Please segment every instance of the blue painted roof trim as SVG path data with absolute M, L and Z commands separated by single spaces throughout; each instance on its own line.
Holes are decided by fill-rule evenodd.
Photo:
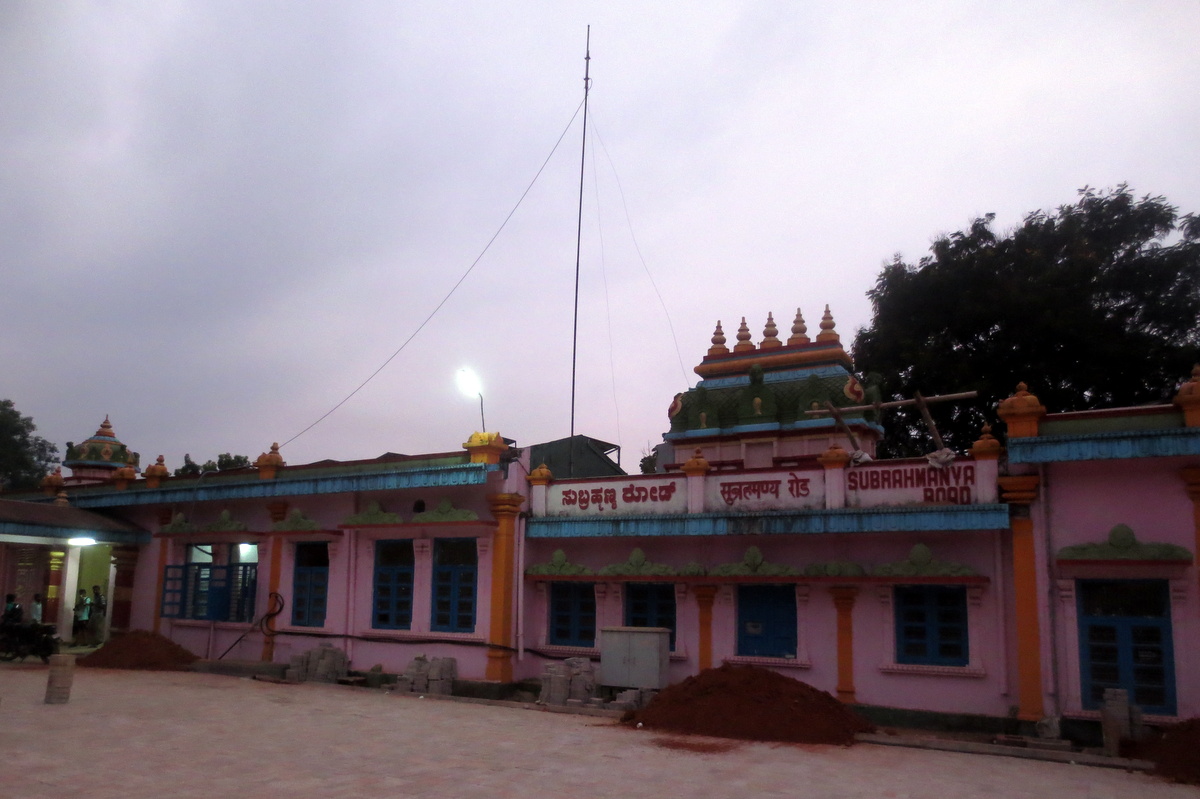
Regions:
M 757 514 L 690 514 L 589 517 L 545 517 L 528 519 L 527 538 L 571 538 L 738 535 L 753 534 L 808 534 L 1007 529 L 1009 525 L 1008 505 L 1003 504 L 983 504 L 967 506 L 956 506 L 849 509 L 800 512 L 776 512 Z
M 1200 428 L 1175 428 L 1171 429 L 1112 432 L 1065 436 L 1045 436 L 1009 439 L 1007 443 L 1009 462 L 1014 463 L 1035 463 L 1200 455 Z
M 73 494 L 71 500 L 74 506 L 84 508 L 126 507 L 138 505 L 157 505 L 180 502 L 230 500 L 423 488 L 479 485 L 486 482 L 488 473 L 500 470 L 497 464 L 461 464 L 452 466 L 424 468 L 406 471 L 399 470 L 325 476 L 297 477 L 289 478 L 286 471 L 277 479 L 240 482 L 224 485 L 198 483 L 186 487 L 151 489 L 140 488 L 92 494 L 81 492 Z
M 115 531 L 101 531 L 89 529 L 85 527 L 65 527 L 9 522 L 0 522 L 0 535 L 9 535 L 23 537 L 55 538 L 68 539 L 80 537 L 89 537 L 102 544 L 139 544 L 148 543 L 152 536 L 147 532 L 139 533 Z
M 810 376 L 815 376 L 821 378 L 850 376 L 850 372 L 844 367 L 840 365 L 832 366 L 803 367 L 775 372 L 767 372 L 763 374 L 764 383 L 774 383 L 787 382 L 805 379 Z M 702 386 L 707 389 L 718 389 L 743 386 L 749 385 L 749 377 L 745 375 L 716 378 L 706 378 L 699 381 L 698 386 Z
M 665 433 L 663 438 L 668 441 L 692 438 L 706 438 L 743 433 L 829 428 L 837 425 L 830 417 L 824 416 L 785 424 L 771 423 L 740 425 L 723 428 L 705 428 Z M 846 416 L 848 422 L 870 428 L 882 435 L 884 431 L 881 425 L 853 415 Z

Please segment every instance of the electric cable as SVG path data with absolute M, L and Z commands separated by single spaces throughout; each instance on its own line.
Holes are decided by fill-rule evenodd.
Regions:
M 596 223 L 600 253 L 601 274 L 604 288 L 605 310 L 608 350 L 617 440 L 621 441 L 620 409 L 614 357 L 613 336 L 611 317 L 611 307 L 607 275 L 604 238 L 598 181 L 594 177 L 598 175 L 595 162 L 595 148 L 592 148 L 591 155 L 593 167 L 593 188 L 596 206 Z
M 597 140 L 603 150 L 614 177 L 625 214 L 626 221 L 635 250 L 651 284 L 662 308 L 669 327 L 684 383 L 687 388 L 691 386 L 681 353 L 672 319 L 664 299 L 640 249 L 634 232 L 620 178 L 610 154 L 605 145 L 594 118 L 593 112 L 592 126 Z
M 358 386 L 332 408 L 315 421 L 281 444 L 281 448 L 302 436 L 340 408 L 368 384 L 403 351 L 443 307 L 475 268 L 507 225 L 539 178 L 565 136 L 570 129 L 583 106 L 581 102 L 545 159 L 513 207 L 479 254 L 453 286 L 406 340 L 373 372 Z

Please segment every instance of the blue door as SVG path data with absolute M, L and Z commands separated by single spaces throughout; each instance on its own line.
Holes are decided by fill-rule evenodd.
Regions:
M 738 621 L 737 654 L 743 656 L 772 657 L 795 659 L 797 651 L 797 620 L 795 587 L 790 585 L 744 585 L 738 587 Z
M 1176 711 L 1174 667 L 1168 587 L 1166 580 L 1080 580 L 1077 591 L 1079 612 L 1082 703 L 1086 709 L 1098 709 L 1103 705 L 1105 688 L 1127 689 L 1130 701 L 1149 714 L 1174 715 Z

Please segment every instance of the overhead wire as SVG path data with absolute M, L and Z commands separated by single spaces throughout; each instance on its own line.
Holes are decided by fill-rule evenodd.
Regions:
M 599 188 L 598 174 L 595 161 L 595 147 L 591 152 L 593 168 L 593 188 L 596 206 L 596 222 L 600 255 L 601 275 L 604 287 L 605 315 L 610 369 L 617 441 L 621 441 L 620 409 L 615 367 L 610 297 L 607 276 L 607 266 L 605 254 L 605 246 Z
M 657 297 L 667 322 L 672 338 L 685 387 L 690 389 L 691 385 L 682 356 L 678 340 L 670 313 L 639 246 L 633 227 L 622 185 L 617 171 L 610 154 L 605 145 L 592 111 L 592 129 L 611 169 L 617 186 L 631 240 L 643 268 Z
M 581 100 L 572 116 L 541 165 L 512 208 L 478 255 L 466 270 L 429 314 L 424 319 L 407 339 L 376 369 L 352 391 L 323 415 L 279 446 L 281 448 L 294 441 L 312 429 L 335 412 L 367 385 L 404 350 L 443 307 L 480 262 L 521 205 L 524 200 L 539 178 L 573 124 L 584 104 Z

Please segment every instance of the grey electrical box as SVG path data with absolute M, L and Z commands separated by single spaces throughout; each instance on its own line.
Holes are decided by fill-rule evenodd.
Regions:
M 599 684 L 613 687 L 663 689 L 668 683 L 670 629 L 654 627 L 602 627 L 600 631 L 600 659 Z

